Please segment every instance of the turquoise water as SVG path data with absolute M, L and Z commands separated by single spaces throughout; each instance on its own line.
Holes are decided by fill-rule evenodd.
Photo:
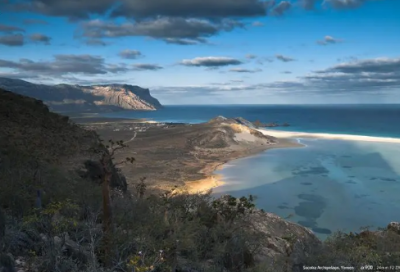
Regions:
M 355 141 L 317 139 L 299 139 L 306 147 L 298 148 L 273 149 L 258 155 L 230 162 L 217 174 L 223 174 L 226 184 L 214 190 L 216 196 L 228 193 L 238 197 L 251 194 L 259 197 L 256 201 L 257 207 L 273 213 L 310 228 L 322 239 L 334 231 L 359 231 L 361 227 L 379 228 L 384 227 L 391 221 L 400 221 L 400 144 Z M 120 112 L 107 115 L 112 117 L 148 118 L 156 121 L 196 123 L 204 122 L 218 115 L 229 117 L 242 117 L 251 121 L 290 123 L 291 127 L 278 129 L 291 131 L 361 135 L 400 138 L 400 105 L 340 105 L 326 106 L 169 106 L 162 110 L 153 112 Z
M 229 118 L 236 117 L 242 117 L 250 121 L 254 121 L 259 120 L 264 123 L 273 122 L 282 123 L 287 122 L 292 126 L 283 129 L 293 131 L 331 133 L 362 135 L 390 137 L 396 137 L 400 138 L 400 104 L 394 105 L 242 105 L 200 106 L 165 106 L 165 108 L 155 111 L 127 111 L 105 114 L 105 116 L 113 117 L 136 118 L 146 118 L 157 121 L 164 122 L 173 122 L 196 123 L 205 122 L 217 116 L 221 115 Z
M 350 231 L 359 231 L 361 227 L 385 227 L 390 221 L 400 221 L 400 144 L 328 140 L 317 140 L 303 139 L 300 141 L 308 146 L 301 148 L 277 149 L 270 150 L 259 155 L 230 162 L 225 168 L 216 172 L 223 175 L 227 184 L 214 190 L 216 195 L 228 193 L 236 197 L 252 194 L 258 197 L 256 203 L 258 207 L 277 214 L 283 217 L 291 216 L 289 220 L 311 228 L 322 240 L 329 234 L 337 230 Z

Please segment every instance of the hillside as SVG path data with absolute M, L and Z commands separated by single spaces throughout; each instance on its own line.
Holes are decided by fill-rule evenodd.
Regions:
M 95 132 L 81 128 L 66 117 L 50 111 L 42 101 L 0 89 L 0 195 L 0 271 L 29 271 L 49 272 L 54 271 L 124 271 L 111 269 L 105 270 L 101 243 L 103 235 L 101 222 L 101 187 L 97 186 L 104 175 L 98 164 L 100 155 L 106 151 L 99 145 L 99 137 Z M 264 260 L 270 262 L 276 254 L 283 258 L 291 257 L 274 250 L 263 251 L 252 258 L 250 251 L 268 236 L 275 237 L 269 242 L 281 247 L 286 243 L 282 237 L 293 231 L 302 238 L 301 247 L 319 242 L 312 232 L 298 225 L 286 222 L 271 214 L 265 214 L 246 219 L 235 212 L 220 222 L 218 210 L 231 209 L 232 205 L 227 206 L 228 197 L 218 202 L 210 202 L 208 195 L 175 195 L 167 193 L 163 196 L 149 193 L 147 198 L 141 198 L 141 193 L 133 186 L 129 194 L 112 192 L 114 225 L 119 230 L 113 234 L 113 247 L 125 249 L 113 257 L 113 263 L 122 263 L 125 270 L 133 265 L 140 271 L 154 271 L 136 262 L 135 253 L 145 249 L 152 258 L 157 258 L 158 249 L 164 249 L 166 261 L 159 264 L 160 271 L 201 271 L 200 266 L 210 272 L 211 266 L 233 268 L 237 264 L 226 259 L 225 254 L 234 254 L 230 240 L 233 235 L 249 235 L 250 245 L 237 244 L 239 250 L 248 255 L 246 262 L 251 265 Z M 220 145 L 238 145 L 247 140 L 256 145 L 267 144 L 272 140 L 262 135 L 256 135 L 254 140 L 249 132 L 245 138 L 235 138 L 236 134 L 242 133 L 234 120 L 227 120 L 222 123 L 205 124 L 199 127 L 183 126 L 186 136 L 193 141 L 183 143 L 192 149 L 197 147 L 223 149 Z M 127 189 L 124 177 L 112 166 L 111 188 Z M 259 225 L 252 233 L 246 234 L 241 227 L 229 234 L 225 230 L 229 225 L 236 224 L 250 226 L 253 219 Z M 204 241 L 215 251 L 210 255 L 201 248 Z M 178 252 L 174 244 L 178 237 L 184 242 Z M 206 235 L 205 228 L 215 235 L 199 240 L 195 237 Z M 197 208 L 185 211 L 184 203 Z M 174 218 L 178 213 L 181 218 L 179 227 Z M 216 239 L 228 244 L 221 248 Z M 199 256 L 191 256 L 184 252 L 193 252 Z M 144 157 L 140 156 L 136 159 L 144 161 Z M 157 252 L 152 252 L 154 245 Z M 246 204 L 252 207 L 251 201 Z
M 59 112 L 97 112 L 121 110 L 156 110 L 162 107 L 160 103 L 156 98 L 152 97 L 149 90 L 135 86 L 123 84 L 86 86 L 62 84 L 50 86 L 51 85 L 35 84 L 22 80 L 5 78 L 0 78 L 0 87 L 16 93 L 42 100 L 51 110 Z
M 101 153 L 105 151 L 99 146 L 100 141 L 98 136 L 95 132 L 83 129 L 69 120 L 69 118 L 50 111 L 48 107 L 41 101 L 0 89 L 0 166 L 0 170 L 4 171 L 8 169 L 9 173 L 16 171 L 21 171 L 20 168 L 23 167 L 22 175 L 32 173 L 42 166 L 44 169 L 57 168 L 61 171 L 77 173 L 83 177 L 90 177 L 92 172 L 98 171 L 99 166 L 96 165 Z M 113 186 L 117 187 L 126 188 L 125 181 L 117 172 L 114 167 Z
M 176 188 L 159 194 L 153 192 L 145 181 L 132 183 L 128 188 L 124 176 L 111 164 L 111 227 L 106 234 L 103 224 L 102 187 L 98 186 L 106 175 L 101 169 L 99 158 L 107 152 L 96 133 L 73 123 L 67 117 L 51 112 L 41 101 L 0 89 L 0 272 L 55 272 L 115 272 L 119 271 L 168 272 L 280 272 L 303 271 L 303 266 L 328 266 L 314 271 L 326 271 L 333 265 L 339 272 L 341 266 L 388 265 L 400 263 L 400 224 L 393 222 L 384 230 L 376 232 L 363 232 L 359 234 L 339 234 L 324 244 L 319 241 L 311 230 L 267 212 L 255 208 L 253 195 L 237 199 L 227 195 L 215 200 L 209 194 L 188 194 Z M 134 153 L 136 160 L 133 166 L 124 165 L 123 170 L 130 175 L 140 179 L 144 173 L 155 173 L 150 177 L 154 183 L 163 176 L 179 184 L 186 180 L 200 178 L 208 172 L 199 172 L 203 166 L 264 150 L 269 146 L 277 146 L 280 140 L 260 133 L 246 125 L 247 121 L 239 118 L 229 119 L 218 117 L 206 123 L 195 125 L 154 125 L 139 133 L 131 143 L 135 151 L 127 147 L 116 155 L 118 161 Z M 100 135 L 128 136 L 132 139 L 131 123 L 123 123 L 120 128 L 128 126 L 124 131 L 105 128 L 102 124 L 98 130 Z M 129 167 L 135 170 L 129 174 Z

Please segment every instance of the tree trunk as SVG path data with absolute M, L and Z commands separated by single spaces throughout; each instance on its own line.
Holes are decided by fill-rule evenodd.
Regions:
M 104 251 L 104 263 L 106 267 L 111 267 L 111 233 L 112 227 L 111 229 L 112 223 L 111 203 L 110 196 L 110 189 L 109 185 L 111 177 L 111 173 L 108 167 L 108 161 L 104 156 L 102 161 L 104 173 L 103 178 L 102 187 L 103 209 L 103 231 L 104 235 L 103 239 Z

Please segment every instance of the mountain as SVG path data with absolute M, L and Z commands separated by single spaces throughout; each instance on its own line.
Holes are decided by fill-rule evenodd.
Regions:
M 159 101 L 155 98 L 151 96 L 149 89 L 144 89 L 140 87 L 124 84 L 98 85 L 86 86 L 62 84 L 50 86 L 51 85 L 35 84 L 23 80 L 6 78 L 0 78 L 0 87 L 18 94 L 29 96 L 43 101 L 48 106 L 50 110 L 60 112 L 98 112 L 124 110 L 156 110 L 162 107 Z

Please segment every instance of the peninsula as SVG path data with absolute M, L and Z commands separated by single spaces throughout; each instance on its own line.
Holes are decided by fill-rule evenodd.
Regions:
M 134 184 L 144 177 L 148 186 L 157 189 L 168 189 L 176 186 L 183 187 L 191 192 L 205 191 L 221 184 L 221 180 L 219 176 L 213 174 L 214 171 L 229 161 L 258 153 L 272 148 L 301 146 L 296 142 L 285 139 L 268 136 L 251 127 L 251 123 L 241 118 L 227 118 L 220 116 L 205 123 L 195 124 L 148 123 L 139 120 L 95 118 L 92 123 L 89 118 L 82 119 L 78 118 L 74 119 L 76 122 L 85 121 L 79 125 L 94 130 L 104 139 L 116 139 L 128 142 L 129 147 L 116 154 L 116 159 L 121 159 L 130 156 L 136 157 L 136 162 L 133 166 L 122 167 L 122 171 L 127 178 L 128 184 Z M 130 140 L 136 132 L 137 135 L 134 140 Z
M 22 95 L 28 96 L 42 101 L 48 106 L 50 110 L 57 112 L 61 112 L 68 115 L 72 113 L 93 112 L 102 112 L 126 110 L 156 110 L 162 107 L 159 101 L 155 98 L 151 96 L 149 89 L 145 89 L 138 86 L 123 84 L 99 85 L 84 86 L 64 84 L 53 85 L 35 84 L 23 80 L 0 77 L 0 87 Z

